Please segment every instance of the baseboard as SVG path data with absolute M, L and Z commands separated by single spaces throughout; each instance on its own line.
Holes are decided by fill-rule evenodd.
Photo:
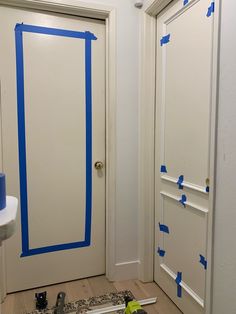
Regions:
M 126 262 L 118 263 L 115 264 L 114 270 L 112 278 L 112 281 L 117 281 L 134 279 L 138 279 L 138 276 L 139 262 L 140 264 L 139 260 L 135 260 L 137 261 L 130 261 Z

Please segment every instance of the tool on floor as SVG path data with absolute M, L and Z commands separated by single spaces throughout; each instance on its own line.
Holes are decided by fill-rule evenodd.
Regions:
M 147 314 L 147 312 L 143 310 L 139 302 L 133 299 L 128 296 L 126 296 L 125 299 L 125 306 L 126 306 L 125 310 L 125 314 Z
M 45 290 L 44 292 L 36 293 L 35 294 L 36 304 L 36 308 L 37 310 L 41 310 L 46 309 L 48 304 L 47 297 L 47 293 Z
M 110 306 L 98 309 L 92 310 L 90 310 L 86 311 L 86 314 L 97 314 L 114 313 L 116 311 L 121 310 L 125 310 L 125 304 L 122 304 L 118 305 Z M 155 297 L 153 298 L 151 298 L 138 301 L 140 305 L 148 305 L 153 304 L 157 302 L 157 298 Z M 147 312 L 133 312 L 133 314 L 136 314 L 145 313 Z
M 63 292 L 59 292 L 57 296 L 57 299 L 55 307 L 54 314 L 64 314 L 65 312 L 64 313 L 65 298 L 66 294 Z

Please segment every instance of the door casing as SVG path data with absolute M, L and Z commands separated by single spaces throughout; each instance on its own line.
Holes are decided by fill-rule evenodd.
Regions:
M 156 17 L 162 10 L 174 0 L 148 0 L 144 7 L 141 18 L 141 55 L 140 66 L 141 70 L 140 89 L 140 103 L 139 112 L 140 118 L 139 157 L 139 255 L 140 259 L 139 270 L 139 279 L 145 282 L 153 281 L 154 277 L 154 240 L 155 195 L 155 118 L 156 96 Z M 219 61 L 220 9 L 221 7 L 221 0 L 215 0 L 215 9 L 213 43 L 212 70 L 211 116 L 210 143 L 210 173 L 211 191 L 209 195 L 209 209 L 207 243 L 207 251 L 208 269 L 206 278 L 205 301 L 205 313 L 210 314 L 211 310 L 212 290 L 211 292 L 212 280 L 212 268 L 213 226 L 214 220 L 215 184 L 216 135 L 216 126 L 218 95 Z
M 12 7 L 23 8 L 64 14 L 81 16 L 91 18 L 95 18 L 104 20 L 106 25 L 106 96 L 105 94 L 106 102 L 106 276 L 112 281 L 115 274 L 115 217 L 116 195 L 116 120 L 116 37 L 116 10 L 112 7 L 96 4 L 91 4 L 79 1 L 75 4 L 71 5 L 69 0 L 65 0 L 58 2 L 56 0 L 52 1 L 44 0 L 0 0 L 0 5 L 6 5 Z M 3 278 L 0 283 L 0 304 L 6 296 L 6 278 Z M 4 247 L 3 245 L 2 260 L 0 273 L 5 274 L 4 251 Z M 2 145 L 0 148 L 0 152 L 2 152 Z

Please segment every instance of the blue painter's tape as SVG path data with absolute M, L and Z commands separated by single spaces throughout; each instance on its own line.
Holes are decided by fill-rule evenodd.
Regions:
M 47 35 L 51 35 L 58 36 L 67 37 L 78 38 L 82 39 L 95 40 L 97 39 L 95 35 L 87 31 L 85 32 L 80 32 L 76 31 L 68 30 L 53 28 L 44 27 L 40 26 L 30 25 L 25 24 L 21 23 L 23 24 L 16 24 L 15 29 L 16 33 L 17 31 L 26 32 L 35 33 Z
M 184 6 L 188 4 L 189 0 L 184 0 L 183 4 Z
M 165 255 L 165 250 L 160 249 L 160 247 L 158 247 L 158 251 L 157 251 L 159 255 L 159 256 L 164 257 Z
M 182 288 L 179 284 L 177 287 L 177 295 L 180 299 L 182 296 Z
M 160 41 L 160 45 L 162 46 L 170 42 L 170 34 L 167 35 L 162 37 Z
M 0 173 L 0 210 L 4 209 L 6 206 L 6 180 L 5 175 L 4 173 Z
M 160 224 L 159 222 L 159 228 L 161 232 L 168 233 L 169 235 L 169 230 L 168 226 L 167 226 L 163 224 Z
M 177 285 L 177 295 L 180 299 L 182 296 L 182 288 L 180 284 L 182 280 L 182 272 L 178 272 L 175 281 Z
M 207 261 L 204 256 L 200 254 L 199 257 L 200 255 L 200 262 L 204 267 L 205 271 L 207 268 Z
M 215 4 L 213 1 L 208 9 L 206 16 L 209 17 L 214 13 L 215 9 Z
M 15 31 L 16 63 L 17 89 L 17 103 L 18 125 L 18 145 L 20 181 L 21 217 L 22 247 L 22 252 L 21 257 L 58 251 L 86 247 L 91 245 L 91 231 L 92 209 L 92 65 L 91 40 L 97 39 L 91 32 L 79 32 L 52 28 L 42 27 L 32 25 L 16 24 Z M 23 41 L 23 32 L 28 32 L 67 37 L 77 38 L 85 40 L 85 89 L 86 99 L 85 103 L 86 109 L 86 179 L 85 230 L 84 240 L 71 243 L 67 243 L 37 248 L 30 248 L 29 245 L 28 207 L 27 170 L 25 118 L 24 74 L 24 64 Z
M 91 52 L 91 40 L 86 39 L 85 44 L 85 66 L 86 100 L 86 222 L 85 237 L 85 241 L 90 245 L 91 240 L 91 236 L 92 202 L 92 66 L 91 61 L 92 57 Z
M 181 177 L 180 175 L 177 182 L 178 186 L 179 189 L 183 189 L 183 185 L 184 177 L 182 174 Z
M 81 248 L 90 246 L 90 242 L 88 241 L 82 241 L 78 242 L 62 244 L 55 245 L 43 247 L 31 249 L 26 250 L 28 251 L 23 251 L 21 255 L 21 257 L 25 257 L 29 256 L 42 254 L 59 251 L 63 250 L 67 250 L 72 249 Z
M 186 207 L 186 203 L 187 199 L 186 195 L 183 194 L 181 197 L 182 198 L 178 201 L 185 207 Z
M 21 214 L 22 250 L 23 253 L 29 251 L 29 244 L 28 221 L 28 207 L 27 184 L 27 179 L 26 156 L 26 150 L 25 127 L 25 116 L 24 93 L 24 70 L 23 47 L 23 43 L 22 32 L 17 26 L 15 29 L 15 36 L 16 58 L 16 65 L 17 87 L 17 103 L 18 125 L 18 144 L 19 160 L 20 182 L 20 194 L 21 210 Z
M 208 185 L 206 188 L 206 192 L 209 193 L 210 189 Z
M 160 172 L 163 173 L 167 173 L 167 169 L 165 165 L 161 165 L 161 167 Z

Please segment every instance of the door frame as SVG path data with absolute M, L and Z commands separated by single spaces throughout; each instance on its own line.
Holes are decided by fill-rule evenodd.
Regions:
M 140 118 L 139 149 L 139 255 L 140 259 L 139 270 L 139 279 L 145 282 L 154 281 L 154 259 L 155 215 L 155 119 L 156 97 L 156 29 L 157 15 L 168 5 L 174 0 L 148 0 L 143 9 L 141 16 L 141 56 L 140 65 L 141 69 L 139 114 Z M 206 277 L 205 302 L 205 314 L 211 314 L 212 288 L 213 240 L 213 231 L 214 217 L 213 213 L 215 200 L 215 170 L 216 148 L 216 139 L 218 96 L 218 86 L 219 70 L 220 16 L 221 0 L 214 0 L 215 4 L 214 30 L 213 37 L 212 82 L 211 104 L 210 155 L 210 175 L 211 189 L 209 195 L 209 207 L 207 239 L 207 253 L 208 269 Z
M 61 13 L 69 15 L 76 15 L 82 17 L 101 19 L 105 21 L 106 29 L 106 93 L 105 97 L 106 101 L 106 275 L 109 280 L 113 280 L 115 273 L 115 223 L 116 201 L 116 98 L 116 66 L 117 62 L 116 55 L 116 8 L 99 4 L 95 4 L 78 1 L 72 4 L 71 0 L 43 0 L 0 0 L 0 5 L 5 5 L 9 7 L 23 8 L 55 13 Z M 6 280 L 1 280 L 0 285 L 0 304 L 1 302 L 1 295 L 3 300 L 6 295 Z M 3 257 L 3 261 L 0 265 L 0 273 L 5 274 L 4 268 L 5 266 Z M 3 256 L 4 254 L 4 246 L 3 248 Z M 2 145 L 0 149 L 2 152 Z

